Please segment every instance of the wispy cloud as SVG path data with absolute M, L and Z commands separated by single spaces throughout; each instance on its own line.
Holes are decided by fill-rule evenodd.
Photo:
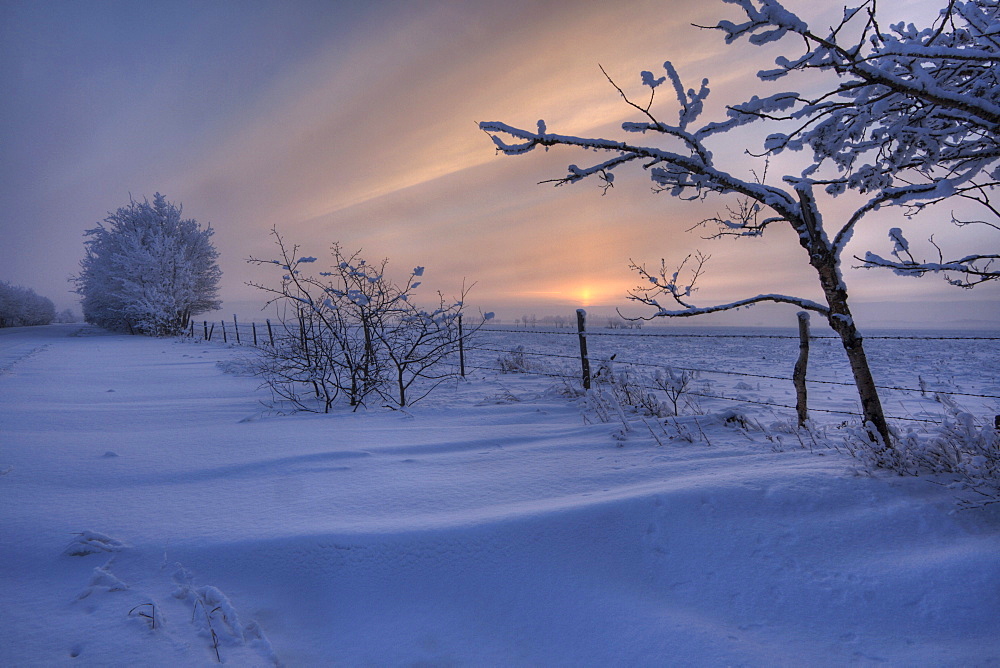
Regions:
M 319 255 L 335 239 L 405 266 L 424 263 L 444 288 L 476 280 L 478 299 L 500 301 L 619 302 L 635 283 L 628 262 L 677 262 L 698 247 L 714 255 L 699 297 L 707 302 L 753 291 L 811 291 L 812 282 L 794 239 L 779 233 L 766 242 L 705 241 L 685 231 L 718 204 L 685 204 L 653 192 L 640 168 L 624 174 L 606 197 L 592 183 L 562 188 L 535 185 L 589 156 L 554 151 L 513 158 L 498 156 L 476 122 L 497 119 L 530 127 L 542 117 L 552 132 L 610 136 L 632 112 L 600 73 L 599 64 L 626 90 L 642 94 L 637 73 L 672 59 L 692 86 L 708 76 L 717 103 L 739 98 L 757 85 L 753 73 L 768 63 L 757 50 L 725 47 L 719 35 L 692 27 L 732 13 L 726 4 L 632 0 L 620 2 L 375 2 L 207 3 L 179 1 L 167 4 L 4 3 L 1 81 L 12 94 L 5 102 L 3 134 L 6 156 L 0 193 L 5 203 L 3 265 L 42 291 L 62 289 L 82 252 L 82 233 L 108 210 L 158 190 L 183 203 L 187 214 L 214 225 L 225 272 L 223 295 L 227 300 L 254 298 L 243 283 L 255 275 L 242 259 L 267 252 L 271 225 Z M 927 290 L 927 284 L 869 281 L 860 276 L 857 294 L 906 296 Z M 754 166 L 731 141 L 719 153 Z M 656 108 L 672 119 L 672 101 L 663 97 Z M 47 257 L 44 270 L 28 258 Z

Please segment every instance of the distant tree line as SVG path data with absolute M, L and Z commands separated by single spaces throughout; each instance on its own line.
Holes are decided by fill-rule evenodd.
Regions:
M 515 326 L 534 327 L 538 326 L 559 328 L 576 327 L 576 317 L 571 318 L 561 315 L 547 315 L 540 317 L 533 315 L 525 315 L 514 319 Z M 608 317 L 606 321 L 606 329 L 641 329 L 643 324 L 642 320 L 627 319 L 619 315 L 618 317 Z M 500 324 L 496 320 L 494 324 Z
M 43 325 L 50 324 L 56 317 L 54 305 L 52 301 L 35 293 L 32 289 L 12 284 L 8 282 L 0 282 L 0 327 L 13 327 Z

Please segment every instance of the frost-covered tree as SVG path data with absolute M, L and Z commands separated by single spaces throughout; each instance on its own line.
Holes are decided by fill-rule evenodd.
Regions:
M 747 20 L 741 23 L 721 22 L 716 28 L 724 31 L 728 42 L 745 36 L 758 45 L 793 36 L 806 47 L 795 58 L 778 58 L 776 68 L 758 74 L 764 80 L 776 80 L 798 72 L 835 74 L 832 83 L 810 97 L 781 98 L 786 110 L 758 110 L 750 103 L 734 108 L 752 118 L 792 122 L 792 130 L 769 135 L 764 147 L 774 154 L 811 148 L 814 162 L 802 175 L 812 178 L 826 162 L 838 168 L 834 177 L 813 179 L 835 195 L 849 188 L 865 193 L 892 191 L 893 203 L 904 205 L 914 215 L 933 205 L 956 199 L 975 203 L 982 212 L 982 218 L 950 217 L 956 226 L 981 225 L 1000 231 L 1000 210 L 989 197 L 1000 180 L 1000 13 L 996 0 L 948 1 L 933 25 L 923 28 L 901 23 L 882 29 L 878 22 L 875 1 L 847 10 L 837 28 L 819 33 L 775 2 L 754 3 L 740 0 Z M 1000 253 L 978 252 L 947 260 L 932 238 L 938 257 L 931 262 L 916 259 L 901 228 L 891 229 L 892 261 L 869 251 L 862 260 L 868 268 L 888 267 L 903 275 L 917 276 L 941 272 L 950 283 L 967 288 L 1000 277 Z
M 55 317 L 55 309 L 52 301 L 37 294 L 32 289 L 0 281 L 0 327 L 12 327 L 46 325 L 51 323 Z
M 791 38 L 800 50 L 796 57 L 778 57 L 777 68 L 757 73 L 764 83 L 806 71 L 802 84 L 813 93 L 780 92 L 725 106 L 725 119 L 701 121 L 709 91 L 707 79 L 697 88 L 686 88 L 669 60 L 661 77 L 642 71 L 641 83 L 649 91 L 639 103 L 607 77 L 640 118 L 623 124 L 623 131 L 645 138 L 641 141 L 579 137 L 550 133 L 542 120 L 535 129 L 522 129 L 500 122 L 480 123 L 502 153 L 515 156 L 541 147 L 568 146 L 607 154 L 607 158 L 583 167 L 569 165 L 567 176 L 549 181 L 561 186 L 595 177 L 606 190 L 613 186 L 616 168 L 638 162 L 659 190 L 684 199 L 700 200 L 716 194 L 732 197 L 724 212 L 702 222 L 717 227 L 713 236 L 759 237 L 775 225 L 791 225 L 822 289 L 823 303 L 797 296 L 762 294 L 721 305 L 696 306 L 691 299 L 708 256 L 688 256 L 675 271 L 663 262 L 657 270 L 634 265 L 644 283 L 629 296 L 656 309 L 651 317 L 683 317 L 743 307 L 762 302 L 789 303 L 823 315 L 840 337 L 852 368 L 869 434 L 885 448 L 891 438 L 858 330 L 848 304 L 848 289 L 841 272 L 842 254 L 859 224 L 884 206 L 903 206 L 910 214 L 952 197 L 972 198 L 989 206 L 988 195 L 998 182 L 997 130 L 1000 88 L 997 84 L 997 35 L 1000 18 L 997 0 L 949 1 L 937 22 L 925 29 L 899 24 L 884 30 L 878 22 L 875 1 L 845 11 L 843 21 L 831 28 L 815 30 L 776 0 L 723 0 L 742 9 L 745 21 L 722 21 L 711 27 L 724 33 L 728 43 L 744 37 L 757 46 Z M 734 141 L 729 134 L 762 123 L 774 128 L 757 155 L 784 166 L 793 160 L 771 157 L 811 149 L 799 169 L 776 182 L 742 164 L 718 166 L 711 147 Z M 986 279 L 994 254 L 974 254 L 950 262 L 924 263 L 905 255 L 892 262 L 869 254 L 866 263 L 912 274 L 943 270 Z M 680 109 L 675 121 L 666 121 L 653 104 L 662 84 L 673 92 Z M 846 196 L 852 210 L 832 221 L 821 215 L 831 198 Z
M 184 330 L 194 315 L 219 308 L 221 304 L 217 297 L 221 271 L 216 263 L 219 253 L 211 242 L 212 228 L 203 228 L 195 220 L 181 218 L 182 210 L 157 193 L 152 201 L 134 201 L 112 213 L 97 227 L 86 231 L 85 252 L 80 274 L 73 279 L 81 297 L 85 321 L 116 331 L 127 331 L 152 335 L 170 335 Z

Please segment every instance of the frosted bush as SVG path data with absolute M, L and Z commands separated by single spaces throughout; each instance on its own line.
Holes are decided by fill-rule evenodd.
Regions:
M 523 345 L 519 345 L 512 348 L 509 352 L 501 354 L 497 359 L 498 369 L 503 373 L 529 373 L 536 370 L 534 366 L 526 357 L 525 349 Z
M 617 403 L 643 415 L 660 418 L 680 415 L 682 406 L 699 411 L 686 395 L 690 390 L 697 372 L 669 367 L 657 369 L 651 374 L 642 372 L 631 366 L 614 364 L 615 355 L 609 359 L 602 361 L 593 376 L 593 382 L 613 395 Z M 662 400 L 662 395 L 666 395 L 666 401 Z
M 909 429 L 905 434 L 898 434 L 893 448 L 878 449 L 862 435 L 859 427 L 849 428 L 846 443 L 850 452 L 870 470 L 878 468 L 909 476 L 942 474 L 955 476 L 960 487 L 970 491 L 978 498 L 978 502 L 987 504 L 1000 502 L 1000 430 L 996 429 L 991 420 L 981 420 L 972 414 L 961 410 L 951 402 L 946 402 L 948 414 L 941 424 L 926 430 Z M 963 505 L 977 505 L 967 496 L 962 499 Z

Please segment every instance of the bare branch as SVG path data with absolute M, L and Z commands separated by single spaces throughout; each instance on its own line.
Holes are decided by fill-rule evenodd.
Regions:
M 645 266 L 631 262 L 630 267 L 638 273 L 644 284 L 628 292 L 629 299 L 656 308 L 655 312 L 649 316 L 638 319 L 648 320 L 659 317 L 689 317 L 711 313 L 738 309 L 762 302 L 787 303 L 826 315 L 830 313 L 829 308 L 807 299 L 777 294 L 765 294 L 725 304 L 702 307 L 695 306 L 688 300 L 697 289 L 697 282 L 704 273 L 706 264 L 711 256 L 698 252 L 684 258 L 674 271 L 669 272 L 665 260 L 661 260 L 659 269 L 654 273 L 647 270 Z M 661 304 L 658 297 L 666 296 L 682 308 L 673 310 Z

